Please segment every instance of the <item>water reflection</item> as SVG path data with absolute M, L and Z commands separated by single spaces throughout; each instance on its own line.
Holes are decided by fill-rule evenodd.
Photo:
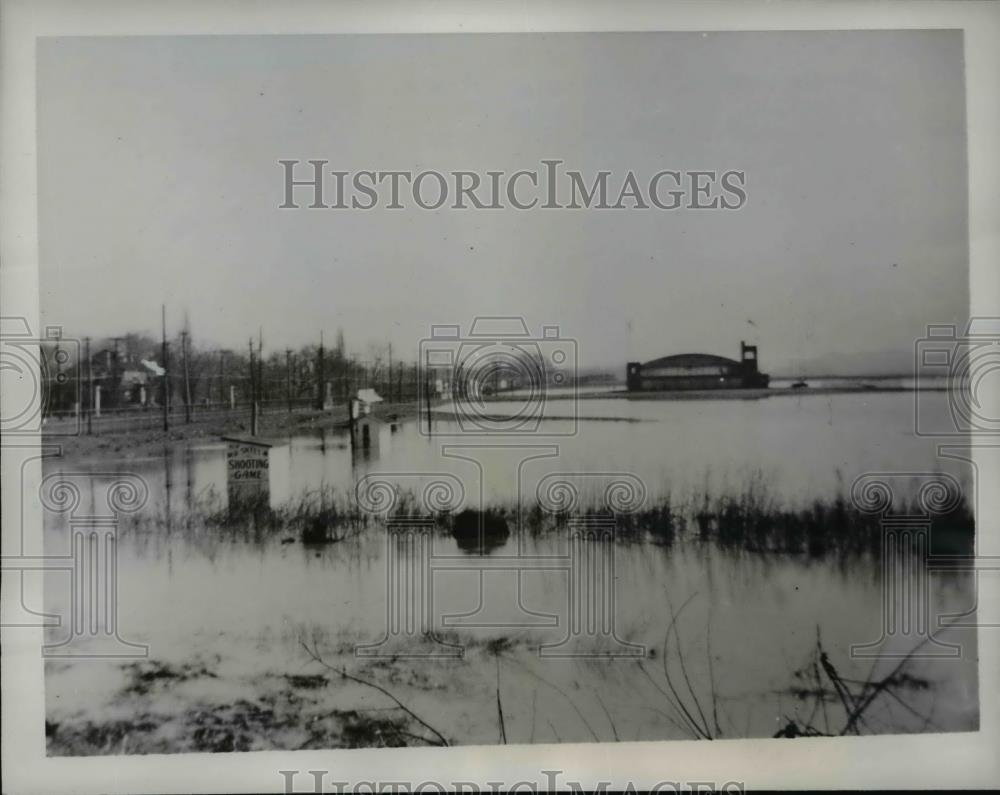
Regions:
M 223 657 L 234 676 L 247 677 L 270 671 L 298 670 L 301 637 L 323 637 L 327 648 L 350 650 L 358 644 L 378 644 L 386 625 L 385 536 L 376 528 L 338 544 L 315 547 L 282 544 L 278 536 L 250 543 L 221 539 L 200 527 L 179 534 L 127 532 L 121 541 L 120 626 L 124 638 L 149 645 L 154 658 L 178 659 Z M 671 608 L 694 596 L 681 630 L 691 660 L 703 660 L 709 630 L 716 677 L 723 685 L 727 706 L 748 736 L 771 736 L 783 693 L 794 681 L 792 673 L 808 655 L 819 632 L 841 667 L 849 664 L 846 649 L 881 636 L 881 588 L 877 568 L 790 556 L 760 555 L 689 543 L 663 548 L 627 543 L 616 547 L 614 587 L 617 635 L 660 656 Z M 474 650 L 500 634 L 523 646 L 523 663 L 529 666 L 539 647 L 558 647 L 566 638 L 568 571 L 490 571 L 483 605 L 482 572 L 460 567 L 437 571 L 432 578 L 433 630 L 440 636 L 465 647 L 474 666 Z M 921 660 L 914 672 L 934 685 L 912 705 L 924 712 L 933 706 L 936 724 L 946 728 L 968 727 L 976 714 L 975 631 L 967 629 L 947 636 L 964 647 L 962 659 L 945 661 Z M 609 703 L 631 704 L 636 683 L 624 668 L 588 671 L 575 661 L 548 660 L 538 672 L 547 678 L 564 676 L 600 689 Z M 935 615 L 963 612 L 974 603 L 973 583 L 967 574 L 934 576 L 929 597 Z M 524 539 L 523 549 L 534 558 L 555 560 L 567 553 L 567 538 Z M 96 708 L 85 694 L 65 691 L 74 680 L 53 678 L 48 685 L 64 707 Z M 464 551 L 450 535 L 433 536 L 434 554 L 461 562 Z M 66 608 L 65 592 L 56 579 L 47 585 L 47 607 L 60 614 Z M 619 716 L 619 726 L 631 731 L 650 719 L 638 708 Z M 708 688 L 706 667 L 694 663 L 689 672 L 696 688 Z M 488 721 L 468 742 L 495 742 Z M 518 553 L 511 538 L 494 552 L 503 559 Z M 869 665 L 857 663 L 843 673 L 864 680 Z M 643 728 L 646 738 L 673 736 L 661 726 Z M 558 622 L 525 621 L 523 609 L 535 616 L 559 616 Z M 554 720 L 572 720 L 565 704 L 553 708 Z M 446 622 L 445 616 L 476 615 L 476 622 Z M 561 737 L 573 737 L 572 731 L 560 726 Z
M 934 440 L 913 435 L 913 396 L 907 392 L 802 396 L 755 401 L 702 400 L 674 401 L 580 400 L 577 409 L 582 418 L 578 435 L 555 440 L 557 455 L 546 461 L 533 461 L 521 469 L 507 462 L 517 451 L 497 449 L 497 438 L 469 435 L 447 439 L 450 448 L 420 432 L 415 423 L 383 424 L 377 434 L 377 445 L 354 445 L 347 429 L 306 431 L 287 440 L 287 466 L 273 467 L 272 504 L 279 505 L 305 491 L 326 487 L 349 495 L 358 479 L 371 472 L 449 473 L 463 479 L 473 495 L 481 488 L 484 502 L 506 504 L 517 497 L 520 476 L 534 482 L 554 471 L 612 471 L 633 473 L 642 479 L 652 500 L 667 493 L 679 498 L 697 492 L 738 492 L 750 477 L 760 477 L 783 503 L 796 504 L 843 493 L 855 477 L 866 472 L 922 470 L 952 472 L 968 487 L 970 470 L 955 461 L 937 458 Z M 154 458 L 128 460 L 127 469 L 148 479 L 154 502 L 164 510 L 180 514 L 210 490 L 226 493 L 225 445 L 221 441 L 168 449 Z M 945 393 L 926 394 L 944 420 L 949 416 Z M 530 436 L 513 440 L 517 445 L 552 446 L 552 437 Z M 73 469 L 101 471 L 108 463 L 98 460 L 73 463 Z M 465 457 L 455 451 L 470 447 L 479 448 Z M 47 466 L 55 468 L 66 465 L 56 460 Z
M 430 555 L 453 561 L 435 571 L 429 582 L 434 632 L 474 650 L 502 634 L 520 651 L 517 665 L 537 667 L 536 650 L 564 641 L 572 570 L 560 562 L 572 553 L 569 531 L 534 537 L 507 521 L 521 492 L 560 472 L 625 472 L 639 475 L 650 498 L 722 489 L 739 490 L 748 477 L 761 477 L 779 500 L 790 505 L 836 494 L 860 472 L 950 469 L 966 484 L 969 471 L 935 458 L 933 442 L 912 436 L 912 395 L 832 395 L 758 401 L 580 401 L 580 434 L 547 446 L 544 438 L 521 440 L 532 449 L 495 449 L 496 439 L 469 436 L 449 452 L 409 423 L 370 428 L 367 448 L 346 430 L 306 432 L 286 440 L 271 483 L 270 503 L 276 510 L 322 488 L 352 500 L 356 483 L 367 474 L 385 474 L 419 495 L 435 476 L 449 475 L 462 485 L 462 499 L 448 524 L 430 534 Z M 150 500 L 142 515 L 122 532 L 118 544 L 121 606 L 118 618 L 123 636 L 148 645 L 156 658 L 222 657 L 235 678 L 294 669 L 301 664 L 300 638 L 321 636 L 338 649 L 378 643 L 385 630 L 388 598 L 385 525 L 379 517 L 335 543 L 308 545 L 283 533 L 234 533 L 204 522 L 203 504 L 226 508 L 226 448 L 222 442 L 164 449 L 162 455 L 126 464 L 149 484 Z M 782 697 L 821 632 L 825 646 L 840 653 L 881 636 L 883 590 L 880 567 L 835 556 L 762 554 L 685 540 L 662 544 L 617 542 L 611 584 L 619 638 L 661 654 L 671 606 L 693 599 L 682 629 L 693 659 L 703 660 L 709 635 L 715 675 L 724 684 L 725 705 L 744 736 L 770 736 L 788 707 Z M 590 670 L 584 662 L 549 660 L 544 675 L 605 693 L 609 703 L 621 704 L 620 728 L 648 739 L 673 735 L 647 708 L 652 694 L 639 692 L 634 668 Z M 937 726 L 968 729 L 977 718 L 974 628 L 948 633 L 964 650 L 959 661 L 921 661 L 919 672 L 935 685 L 919 698 L 935 704 Z M 79 688 L 79 676 L 56 668 L 46 684 L 62 710 L 94 711 L 114 699 L 114 685 Z M 973 577 L 963 572 L 934 574 L 928 592 L 932 615 L 961 614 L 975 605 Z M 80 512 L 93 511 L 105 462 L 54 462 L 45 470 L 90 473 Z M 58 613 L 68 608 L 69 582 L 58 574 L 46 578 L 46 610 Z M 46 513 L 46 548 L 64 548 L 69 530 L 65 516 Z M 551 705 L 560 738 L 577 740 L 567 706 Z M 527 678 L 510 704 L 511 714 L 530 714 L 533 685 Z M 472 720 L 466 742 L 496 742 L 492 722 Z M 535 570 L 503 570 L 504 561 L 539 560 Z M 705 666 L 692 667 L 695 687 L 707 686 Z M 509 509 L 502 516 L 475 512 L 484 503 Z M 487 572 L 475 567 L 480 553 L 497 566 Z M 847 671 L 864 680 L 867 669 Z

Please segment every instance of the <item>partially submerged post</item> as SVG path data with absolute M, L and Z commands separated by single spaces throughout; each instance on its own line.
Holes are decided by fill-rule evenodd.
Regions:
M 355 431 L 357 438 L 357 443 L 363 451 L 378 454 L 380 446 L 380 432 L 383 425 L 382 421 L 372 414 L 363 414 L 356 421 Z
M 373 407 L 378 403 L 383 402 L 383 398 L 371 387 L 357 390 L 356 396 L 351 399 L 349 407 L 350 438 L 353 452 L 359 448 L 366 451 L 377 453 L 379 448 L 379 430 L 382 424 L 372 412 Z

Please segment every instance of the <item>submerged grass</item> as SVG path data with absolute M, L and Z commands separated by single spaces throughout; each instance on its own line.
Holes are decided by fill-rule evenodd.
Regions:
M 884 516 L 863 510 L 842 494 L 797 505 L 784 504 L 767 486 L 763 478 L 753 477 L 735 489 L 712 493 L 707 487 L 678 501 L 669 494 L 650 500 L 638 511 L 614 516 L 615 538 L 619 543 L 644 542 L 667 546 L 682 540 L 713 544 L 722 548 L 753 552 L 795 554 L 819 558 L 830 554 L 879 556 L 884 543 Z M 538 537 L 569 533 L 586 519 L 613 517 L 585 501 L 571 512 L 547 511 L 537 502 L 520 510 L 513 504 L 492 504 L 481 510 L 466 509 L 456 513 L 428 513 L 415 493 L 400 492 L 391 516 L 374 515 L 361 509 L 352 495 L 326 488 L 301 493 L 296 499 L 275 508 L 265 495 L 225 503 L 213 490 L 194 501 L 183 516 L 146 514 L 130 520 L 133 525 L 154 524 L 201 528 L 247 540 L 264 541 L 277 536 L 285 543 L 327 544 L 338 542 L 374 527 L 382 527 L 386 519 L 423 519 L 439 533 L 453 536 L 463 550 L 471 554 L 488 553 L 505 544 L 512 533 L 522 532 Z M 930 553 L 956 555 L 972 553 L 976 519 L 964 495 L 954 494 L 941 502 L 952 506 L 948 511 L 929 515 Z M 917 488 L 893 509 L 896 516 L 922 516 Z
M 788 509 L 769 496 L 750 492 L 737 496 L 724 496 L 705 502 L 696 515 L 699 538 L 729 548 L 739 548 L 751 551 L 795 553 L 819 558 L 829 553 L 867 555 L 880 555 L 885 542 L 887 522 L 884 516 L 862 510 L 841 494 L 829 500 L 817 499 L 802 507 Z M 954 507 L 943 513 L 927 515 L 925 521 L 930 533 L 930 552 L 934 554 L 968 554 L 972 552 L 975 530 L 975 519 L 971 508 L 962 496 L 955 494 Z M 915 495 L 896 508 L 894 516 L 919 517 L 923 515 Z

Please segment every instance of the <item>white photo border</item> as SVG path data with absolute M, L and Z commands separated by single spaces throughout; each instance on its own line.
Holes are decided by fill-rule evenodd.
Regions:
M 0 15 L 0 314 L 24 316 L 38 328 L 38 252 L 35 103 L 35 39 L 44 36 L 232 34 L 727 30 L 963 29 L 965 38 L 968 137 L 971 316 L 1000 316 L 1000 163 L 996 145 L 1000 138 L 1000 4 L 964 2 L 817 2 L 777 3 L 724 0 L 717 2 L 476 2 L 339 2 L 199 0 L 172 2 L 93 0 L 3 0 Z M 543 770 L 564 770 L 560 780 L 643 789 L 662 781 L 743 781 L 747 788 L 820 788 L 985 787 L 1000 781 L 1000 629 L 980 629 L 980 732 L 812 739 L 514 746 L 164 755 L 49 759 L 45 754 L 43 666 L 40 629 L 4 629 L 2 636 L 2 751 L 4 790 L 13 793 L 238 792 L 283 790 L 282 769 L 334 771 L 326 780 L 479 782 L 545 781 Z M 4 554 L 18 541 L 21 510 L 29 527 L 40 527 L 39 507 L 22 503 L 18 458 L 5 452 L 2 461 Z M 984 514 L 976 519 L 982 554 L 1000 554 L 1000 491 L 979 495 Z M 980 621 L 1000 625 L 1000 571 L 981 576 Z M 978 458 L 983 483 L 1000 483 L 996 455 Z M 3 582 L 3 608 L 9 608 L 12 577 Z

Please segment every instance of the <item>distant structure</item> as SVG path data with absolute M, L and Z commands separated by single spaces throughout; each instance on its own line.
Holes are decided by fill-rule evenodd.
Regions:
M 769 383 L 769 376 L 758 371 L 758 353 L 757 346 L 740 342 L 740 361 L 710 354 L 690 353 L 663 357 L 645 363 L 631 362 L 627 364 L 626 380 L 628 391 L 656 391 L 751 388 L 766 388 Z
M 373 388 L 362 388 L 357 390 L 356 395 L 356 400 L 358 404 L 359 413 L 357 416 L 370 414 L 374 405 L 378 403 L 383 402 L 383 398 Z
M 105 408 L 124 408 L 132 406 L 145 406 L 154 401 L 159 389 L 158 385 L 165 372 L 156 361 L 113 349 L 103 349 L 92 355 L 90 365 L 90 371 L 95 390 L 94 403 L 95 408 L 101 406 Z

